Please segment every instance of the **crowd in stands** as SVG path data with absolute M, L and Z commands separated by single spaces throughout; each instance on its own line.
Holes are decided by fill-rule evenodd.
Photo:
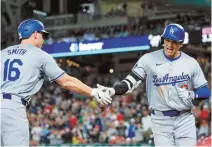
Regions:
M 202 27 L 206 26 L 210 26 L 210 22 L 211 20 L 209 15 L 205 14 L 199 14 L 198 16 L 194 16 L 182 15 L 178 14 L 175 18 L 166 19 L 154 20 L 147 20 L 149 19 L 143 17 L 139 18 L 132 18 L 132 21 L 129 17 L 129 22 L 128 24 L 124 24 L 108 26 L 97 27 L 85 28 L 79 28 L 62 31 L 59 35 L 58 33 L 58 29 L 57 32 L 51 32 L 53 38 L 49 38 L 46 42 L 46 44 L 50 44 L 58 42 L 72 42 L 90 40 L 96 40 L 114 37 L 124 37 L 131 36 L 146 35 L 150 34 L 157 35 L 163 34 L 162 33 L 166 25 L 172 23 L 176 23 L 180 24 L 184 27 L 186 31 L 197 30 L 201 30 Z
M 121 1 L 123 2 L 117 3 L 116 7 L 111 7 L 111 9 L 107 12 L 105 16 L 110 16 L 108 17 L 113 16 L 122 16 L 127 15 L 128 5 L 125 1 Z
M 61 88 L 55 83 L 50 84 L 45 83 L 42 89 L 37 94 L 32 97 L 30 105 L 28 107 L 27 112 L 30 125 L 30 140 L 31 145 L 46 144 L 54 145 L 65 144 L 111 144 L 153 144 L 153 137 L 151 129 L 151 121 L 145 89 L 145 84 L 141 84 L 138 89 L 135 90 L 131 93 L 121 96 L 114 96 L 112 104 L 106 106 L 102 106 L 87 97 L 70 92 Z M 112 86 L 123 79 L 129 73 L 116 73 L 108 75 L 99 75 L 96 73 L 82 69 L 79 72 L 79 69 L 72 69 L 72 73 L 68 68 L 71 68 L 64 65 L 63 69 L 71 75 L 88 75 L 83 78 L 77 77 L 83 81 L 83 82 L 92 87 L 96 87 L 97 83 L 107 86 Z M 193 112 L 196 119 L 197 132 L 198 142 L 202 140 L 205 137 L 210 135 L 211 121 L 211 110 L 210 112 L 211 104 L 209 99 L 204 101 L 194 101 L 194 105 Z M 211 83 L 211 62 L 209 57 L 199 56 L 196 58 L 200 65 L 209 83 Z

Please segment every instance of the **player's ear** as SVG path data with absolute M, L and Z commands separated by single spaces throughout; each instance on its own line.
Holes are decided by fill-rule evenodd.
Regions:
M 179 47 L 180 49 L 183 45 L 183 42 L 180 42 Z
M 38 33 L 36 32 L 34 32 L 35 38 L 36 40 L 38 37 Z
M 35 31 L 32 35 L 33 39 L 37 39 L 38 37 L 38 33 L 36 32 Z

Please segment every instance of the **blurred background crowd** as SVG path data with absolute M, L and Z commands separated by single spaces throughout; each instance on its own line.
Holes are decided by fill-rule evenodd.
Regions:
M 158 0 L 2 0 L 2 37 L 1 44 L 2 48 L 14 44 L 18 44 L 17 33 L 17 25 L 23 20 L 27 18 L 35 18 L 44 22 L 47 30 L 51 33 L 51 37 L 46 40 L 45 44 L 63 43 L 98 40 L 118 37 L 122 37 L 149 35 L 161 35 L 166 25 L 172 23 L 178 23 L 182 25 L 191 38 L 189 43 L 184 45 L 182 50 L 195 58 L 199 63 L 203 71 L 211 89 L 211 44 L 212 40 L 211 21 L 211 6 L 210 1 L 204 0 L 191 1 L 175 0 L 171 3 L 166 0 L 156 1 Z M 27 108 L 27 113 L 30 125 L 30 145 L 58 145 L 69 144 L 76 145 L 83 144 L 136 145 L 143 144 L 154 145 L 153 137 L 151 129 L 151 121 L 145 89 L 145 82 L 132 92 L 122 96 L 114 96 L 112 104 L 105 106 L 101 106 L 90 98 L 67 91 L 61 88 L 55 83 L 50 84 L 46 82 L 43 87 L 36 95 L 32 96 L 31 101 Z M 158 49 L 157 45 L 153 47 L 148 51 L 142 51 L 131 53 L 122 53 L 98 55 L 73 57 L 56 58 L 58 65 L 69 74 L 76 77 L 91 87 L 96 87 L 97 83 L 107 86 L 113 86 L 118 83 L 126 77 L 135 63 L 141 56 L 147 52 Z M 199 101 L 194 101 L 193 113 L 196 119 L 198 144 L 206 137 L 211 136 L 211 97 L 209 100 Z M 207 27 L 206 35 L 202 35 L 202 28 Z
M 203 26 L 204 27 L 210 26 L 211 20 L 211 16 L 207 14 L 203 13 L 199 13 L 196 15 L 192 16 L 180 14 L 177 15 L 172 18 L 166 19 L 153 20 L 149 20 L 145 17 L 143 17 L 131 18 L 131 21 L 127 24 L 123 24 L 113 25 L 85 28 L 79 28 L 67 30 L 58 34 L 58 30 L 57 32 L 52 32 L 52 37 L 45 41 L 48 44 L 64 42 L 71 42 L 91 40 L 97 40 L 109 38 L 114 37 L 119 37 L 138 36 L 151 34 L 155 35 L 162 34 L 163 31 L 165 26 L 171 23 L 177 23 L 182 25 L 186 31 L 200 30 Z

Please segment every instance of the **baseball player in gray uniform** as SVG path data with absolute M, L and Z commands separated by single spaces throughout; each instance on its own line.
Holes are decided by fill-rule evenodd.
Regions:
M 201 69 L 197 61 L 193 58 L 179 50 L 182 46 L 185 32 L 182 26 L 178 24 L 169 24 L 165 29 L 161 37 L 162 44 L 164 45 L 164 49 L 159 50 L 146 54 L 140 58 L 133 68 L 130 74 L 119 84 L 114 86 L 113 88 L 109 87 L 105 87 L 101 85 L 96 85 L 101 89 L 106 91 L 110 96 L 117 95 L 121 95 L 132 90 L 136 87 L 146 78 L 146 89 L 149 106 L 151 110 L 152 128 L 154 140 L 156 146 L 194 146 L 196 143 L 196 132 L 195 119 L 191 111 L 192 107 L 193 107 L 192 100 L 197 99 L 202 100 L 210 97 L 210 91 L 207 82 Z
M 93 89 L 88 86 L 84 84 L 79 80 L 66 74 L 62 69 L 58 67 L 57 63 L 55 61 L 50 55 L 43 51 L 41 49 L 44 39 L 49 33 L 45 31 L 44 26 L 40 21 L 33 19 L 23 21 L 19 26 L 18 29 L 20 44 L 18 45 L 11 46 L 1 51 L 2 58 L 1 59 L 1 109 L 0 113 L 1 117 L 1 146 L 29 146 L 29 126 L 27 118 L 25 109 L 30 100 L 30 96 L 36 93 L 41 87 L 44 81 L 44 78 L 47 77 L 50 82 L 56 81 L 60 85 L 65 88 L 74 92 L 89 96 L 101 104 L 106 104 L 110 103 L 112 99 L 102 91 L 100 89 L 94 88 Z

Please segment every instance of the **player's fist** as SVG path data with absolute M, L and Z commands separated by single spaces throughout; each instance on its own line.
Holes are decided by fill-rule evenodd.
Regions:
M 185 88 L 181 88 L 177 87 L 176 90 L 177 88 L 178 97 L 183 100 L 192 99 L 192 101 L 195 97 L 195 95 L 194 91 L 189 91 L 189 90 Z
M 109 95 L 101 90 L 102 89 L 94 88 L 93 87 L 91 94 L 91 95 L 94 99 L 96 101 L 102 105 L 106 104 L 107 106 L 110 102 L 111 104 L 112 98 L 109 96 L 111 95 Z
M 115 89 L 110 87 L 106 87 L 99 84 L 97 84 L 97 88 L 103 91 L 103 92 L 111 97 L 115 95 Z

